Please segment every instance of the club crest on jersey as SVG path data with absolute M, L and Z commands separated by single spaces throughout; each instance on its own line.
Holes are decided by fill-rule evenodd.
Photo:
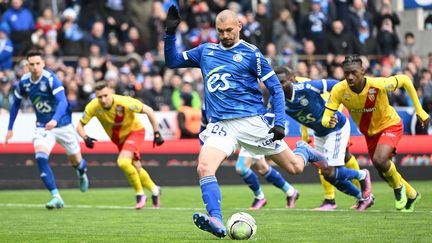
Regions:
M 233 60 L 237 62 L 240 62 L 244 59 L 243 58 L 241 54 L 236 54 L 233 56 Z
M 306 99 L 302 99 L 301 98 L 300 103 L 302 106 L 307 106 L 309 103 L 310 102 Z
M 368 97 L 370 101 L 374 101 L 376 96 L 375 96 L 377 91 L 375 89 L 371 89 L 369 90 L 368 91 Z
M 41 82 L 40 87 L 39 88 L 41 92 L 45 92 L 47 90 L 47 86 L 46 86 L 45 82 Z
M 124 107 L 122 106 L 116 106 L 115 110 L 116 114 L 116 116 L 120 116 L 120 117 L 124 115 Z
M 342 97 L 346 100 L 349 101 L 351 99 L 351 95 L 346 93 L 345 94 L 344 93 Z

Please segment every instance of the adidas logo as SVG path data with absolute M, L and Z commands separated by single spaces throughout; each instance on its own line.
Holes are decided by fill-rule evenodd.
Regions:
M 214 54 L 213 50 L 212 52 L 211 50 L 207 55 L 213 56 Z
M 43 171 L 40 175 L 40 177 L 46 177 L 48 175 L 44 172 Z

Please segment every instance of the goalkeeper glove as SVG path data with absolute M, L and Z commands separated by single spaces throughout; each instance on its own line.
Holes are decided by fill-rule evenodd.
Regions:
M 165 23 L 165 31 L 167 35 L 174 35 L 179 24 L 181 20 L 179 13 L 175 5 L 171 5 L 171 6 L 168 11 L 167 17 Z
M 159 131 L 155 132 L 154 133 L 153 148 L 156 146 L 159 146 L 163 144 L 164 142 L 164 140 L 161 135 Z
M 274 127 L 270 129 L 268 133 L 273 133 L 274 135 L 272 139 L 274 141 L 283 139 L 285 136 L 285 128 L 281 126 L 275 125 Z
M 84 139 L 86 147 L 90 148 L 90 149 L 94 148 L 94 142 L 97 141 L 97 140 L 91 137 L 87 136 L 85 136 Z

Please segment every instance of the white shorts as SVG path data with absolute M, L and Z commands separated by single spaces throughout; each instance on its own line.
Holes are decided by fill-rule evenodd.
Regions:
M 350 135 L 350 124 L 348 120 L 347 120 L 344 126 L 339 130 L 322 137 L 315 136 L 315 145 L 316 149 L 325 155 L 328 161 L 328 166 L 344 166 L 345 162 L 345 155 Z
M 48 131 L 43 128 L 36 128 L 35 135 L 33 139 L 33 143 L 34 147 L 38 146 L 42 146 L 47 147 L 50 153 L 57 141 L 65 150 L 67 155 L 71 155 L 79 153 L 80 149 L 78 135 L 74 128 L 72 124 L 70 124 L 65 126 L 57 128 L 52 128 L 54 129 Z
M 288 148 L 287 144 L 282 140 L 272 141 L 274 134 L 269 134 L 268 132 L 271 127 L 265 119 L 264 116 L 254 116 L 252 117 L 248 117 L 236 119 L 225 120 L 214 123 L 209 123 L 204 131 L 199 134 L 200 138 L 204 143 L 203 147 L 210 146 L 223 151 L 229 156 L 240 146 L 244 147 L 245 149 L 254 154 L 265 155 L 270 155 L 277 154 Z
M 245 149 L 245 148 L 242 147 L 240 148 L 239 157 L 251 157 L 254 161 L 257 160 L 263 159 L 266 156 L 262 155 L 257 155 L 252 153 Z

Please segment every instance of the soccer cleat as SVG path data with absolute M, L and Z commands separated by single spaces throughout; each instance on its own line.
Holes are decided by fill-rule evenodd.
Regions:
M 406 203 L 405 208 L 402 209 L 401 212 L 414 212 L 416 204 L 420 201 L 421 197 L 421 194 L 418 192 L 417 191 L 416 197 L 413 199 L 408 198 Z
M 336 209 L 337 207 L 336 203 L 334 199 L 324 199 L 324 200 L 320 207 L 315 208 L 312 210 L 317 211 L 332 211 Z
M 45 206 L 46 208 L 51 210 L 52 209 L 56 208 L 59 209 L 64 207 L 64 202 L 61 198 L 55 197 L 53 197 Z
M 135 209 L 140 209 L 144 207 L 145 207 L 146 203 L 146 199 L 147 199 L 145 195 L 136 195 L 136 202 Z
M 361 170 L 363 171 L 367 174 L 366 175 L 364 179 L 359 181 L 361 186 L 362 196 L 362 198 L 368 198 L 370 196 L 372 188 L 371 184 L 371 180 L 369 171 L 366 169 Z
M 227 232 L 226 228 L 223 223 L 218 220 L 217 218 L 211 217 L 208 216 L 201 213 L 195 213 L 193 216 L 193 220 L 196 226 L 201 230 L 209 232 L 219 238 L 223 238 L 226 236 Z
M 160 199 L 161 193 L 161 189 L 159 186 L 159 191 L 158 195 L 152 195 L 152 207 L 155 208 L 160 208 Z
M 296 143 L 296 147 L 293 152 L 295 152 L 293 153 L 302 157 L 306 160 L 308 160 L 304 162 L 312 163 L 316 168 L 323 169 L 327 168 L 328 164 L 325 156 L 321 153 L 312 147 L 306 142 L 302 140 L 301 140 Z
M 357 206 L 356 210 L 361 212 L 366 210 L 367 208 L 371 207 L 374 203 L 374 198 L 372 192 L 369 197 L 365 199 L 360 200 L 358 204 L 358 208 Z
M 85 172 L 81 177 L 81 174 L 80 176 L 78 171 L 77 175 L 78 173 L 79 180 L 79 187 L 81 192 L 86 192 L 88 190 L 89 184 L 88 178 Z
M 354 205 L 349 208 L 354 209 L 358 209 L 358 208 L 360 204 L 360 200 L 357 200 Z
M 402 185 L 402 187 L 395 189 L 394 188 L 395 200 L 395 206 L 397 210 L 401 210 L 401 209 L 405 208 L 405 207 L 407 203 L 407 199 L 405 185 Z
M 252 210 L 257 210 L 262 208 L 267 204 L 267 200 L 264 198 L 260 199 L 256 198 L 254 198 L 254 200 L 250 208 Z
M 294 194 L 291 196 L 287 196 L 287 203 L 286 208 L 293 208 L 295 207 L 295 203 L 298 199 L 300 195 L 298 191 L 296 190 L 294 190 Z

